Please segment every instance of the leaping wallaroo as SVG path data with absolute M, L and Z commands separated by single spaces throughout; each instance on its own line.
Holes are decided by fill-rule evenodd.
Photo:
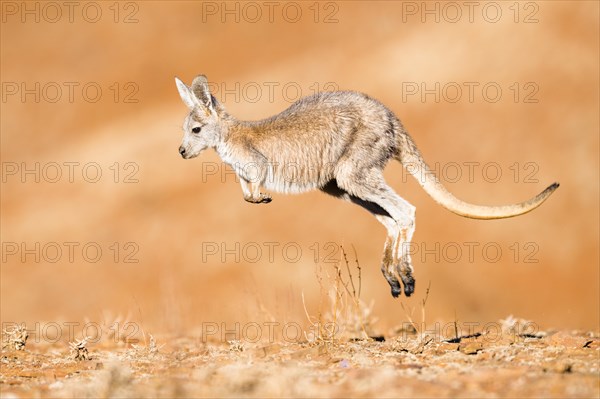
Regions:
M 424 160 L 411 137 L 405 130 L 399 119 L 384 105 L 364 94 L 351 91 L 322 92 L 301 99 L 279 114 L 259 121 L 242 121 L 232 117 L 210 92 L 206 76 L 196 76 L 190 88 L 177 78 L 176 83 L 181 98 L 190 111 L 184 122 L 184 136 L 179 152 L 184 159 L 194 158 L 207 148 L 214 148 L 225 164 L 233 168 L 240 179 L 244 200 L 255 204 L 271 202 L 271 195 L 261 192 L 261 187 L 277 192 L 298 193 L 316 189 L 361 206 L 372 213 L 386 228 L 388 233 L 384 248 L 381 269 L 391 288 L 391 294 L 396 298 L 401 292 L 401 279 L 405 295 L 410 296 L 414 291 L 415 282 L 408 247 L 415 229 L 415 207 L 399 196 L 384 182 L 383 169 L 391 158 L 399 161 L 416 178 L 427 193 L 440 205 L 461 216 L 478 219 L 496 219 L 513 217 L 532 211 L 545 201 L 558 187 L 559 183 L 553 183 L 532 199 L 518 204 L 499 206 L 474 205 L 458 199 L 443 186 Z

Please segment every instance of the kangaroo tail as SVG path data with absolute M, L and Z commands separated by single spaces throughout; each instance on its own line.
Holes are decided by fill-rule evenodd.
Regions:
M 396 159 L 400 161 L 409 173 L 416 178 L 425 191 L 438 203 L 450 211 L 461 216 L 476 219 L 497 219 L 513 217 L 527 213 L 533 210 L 539 206 L 559 187 L 559 183 L 553 183 L 536 196 L 526 201 L 516 204 L 497 206 L 490 206 L 476 205 L 465 202 L 457 198 L 444 187 L 437 177 L 424 160 L 411 137 L 406 132 L 402 132 L 399 151 L 397 152 Z

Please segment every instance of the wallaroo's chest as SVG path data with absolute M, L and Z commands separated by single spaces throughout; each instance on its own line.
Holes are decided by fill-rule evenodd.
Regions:
M 232 168 L 238 177 L 247 182 L 259 184 L 269 190 L 281 193 L 303 193 L 321 187 L 325 182 L 331 179 L 331 167 L 322 167 L 322 163 L 310 164 L 294 157 L 284 158 L 282 154 L 274 157 L 270 157 L 257 152 L 237 151 L 220 147 L 217 151 L 224 163 Z

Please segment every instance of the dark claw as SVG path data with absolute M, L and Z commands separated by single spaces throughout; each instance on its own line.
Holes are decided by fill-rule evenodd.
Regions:
M 264 198 L 259 202 L 264 203 L 270 203 L 272 200 L 272 198 Z
M 415 286 L 415 282 L 414 278 L 410 275 L 407 276 L 402 278 L 404 285 L 404 292 L 407 297 L 412 296 L 410 295 L 414 292 Z
M 390 283 L 391 291 L 391 295 L 395 298 L 396 298 L 401 295 L 402 288 L 400 283 L 395 277 L 392 279 L 388 280 L 389 285 Z

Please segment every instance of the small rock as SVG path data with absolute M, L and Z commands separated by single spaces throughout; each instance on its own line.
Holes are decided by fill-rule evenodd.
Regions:
M 255 349 L 253 352 L 256 356 L 263 357 L 279 353 L 281 350 L 281 345 L 277 344 L 271 344 L 273 345 L 268 345 Z
M 299 350 L 291 354 L 291 357 L 297 359 L 313 359 L 327 354 L 327 348 L 322 345 L 317 346 L 304 349 Z
M 571 363 L 562 361 L 564 362 L 562 362 L 556 363 L 552 369 L 556 372 L 561 373 L 571 373 L 573 365 Z
M 568 333 L 560 331 L 562 332 L 558 332 L 550 337 L 549 341 L 551 345 L 563 346 L 569 348 L 583 348 L 590 339 L 584 336 L 574 336 Z
M 468 355 L 472 355 L 476 354 L 483 349 L 483 345 L 481 343 L 477 342 L 470 342 L 468 343 L 459 345 L 458 350 L 463 353 Z
M 448 352 L 453 352 L 458 350 L 459 344 L 455 344 L 443 342 L 436 345 L 433 354 L 438 355 L 442 355 Z
M 397 367 L 399 369 L 415 369 L 419 370 L 423 368 L 424 366 L 420 364 L 412 363 L 400 363 L 402 364 L 398 364 Z

